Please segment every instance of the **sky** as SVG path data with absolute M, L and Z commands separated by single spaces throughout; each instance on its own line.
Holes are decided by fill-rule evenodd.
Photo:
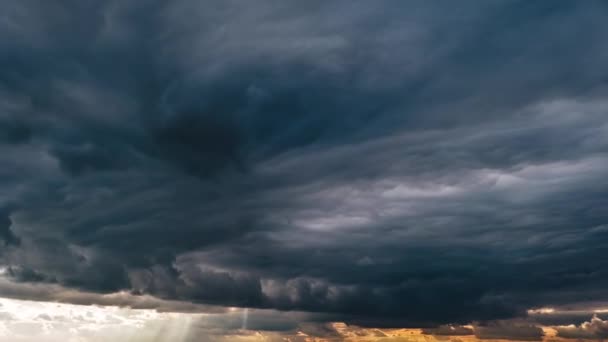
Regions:
M 7 0 L 0 3 L 0 341 L 426 341 L 591 341 L 608 339 L 608 47 L 608 4 L 604 1 L 445 0 L 371 1 L 67 0 L 61 1 Z

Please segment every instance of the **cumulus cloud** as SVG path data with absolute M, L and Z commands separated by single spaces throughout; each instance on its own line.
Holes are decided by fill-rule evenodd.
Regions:
M 579 325 L 575 325 L 561 326 L 556 328 L 558 336 L 566 338 L 591 339 L 603 339 L 608 338 L 608 320 L 603 320 L 596 315 L 595 315 L 588 321 L 584 322 Z
M 79 302 L 79 296 L 66 296 L 63 290 L 104 296 L 129 292 L 133 298 L 153 298 L 165 310 L 210 305 L 323 313 L 352 325 L 386 327 L 458 325 L 526 316 L 528 308 L 576 304 L 591 298 L 608 302 L 605 248 L 608 153 L 605 74 L 605 5 L 602 1 L 533 3 L 514 1 L 462 2 L 446 5 L 427 1 L 355 3 L 345 1 L 293 3 L 267 1 L 254 4 L 228 1 L 130 1 L 42 3 L 27 0 L 0 4 L 0 262 L 13 292 L 12 296 Z M 508 335 L 510 328 L 492 325 L 475 328 L 474 333 L 490 337 Z M 522 338 L 537 339 L 538 328 L 524 326 Z M 59 292 L 43 290 L 44 286 L 64 289 Z

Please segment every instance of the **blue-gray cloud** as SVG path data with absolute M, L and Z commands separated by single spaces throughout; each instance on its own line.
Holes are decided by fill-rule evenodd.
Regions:
M 184 302 L 329 313 L 334 318 L 362 325 L 392 326 L 464 323 L 523 316 L 528 308 L 607 299 L 607 223 L 608 117 L 605 112 L 607 7 L 602 1 L 572 2 L 489 1 L 485 2 L 309 2 L 302 4 L 269 1 L 253 4 L 180 0 L 173 2 L 110 1 L 105 3 L 10 1 L 0 6 L 0 206 L 0 259 L 16 283 L 43 282 L 79 290 L 105 293 L 123 290 Z

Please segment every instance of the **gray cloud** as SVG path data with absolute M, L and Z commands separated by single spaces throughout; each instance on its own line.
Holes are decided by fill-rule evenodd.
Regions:
M 337 320 L 365 326 L 432 326 L 521 317 L 532 307 L 608 300 L 605 252 L 608 154 L 605 61 L 606 5 L 600 1 L 535 3 L 508 1 L 441 3 L 346 2 L 293 4 L 271 1 L 255 4 L 185 1 L 167 3 L 107 2 L 102 4 L 11 2 L 1 5 L 0 30 L 0 132 L 0 209 L 0 238 L 4 244 L 0 259 L 15 285 L 44 284 L 102 295 L 122 291 L 174 302 L 327 313 Z M 501 336 L 506 328 L 479 325 L 484 336 Z M 530 338 L 538 337 L 536 328 L 526 328 Z
M 482 339 L 503 339 L 525 341 L 541 341 L 544 335 L 543 330 L 537 326 L 523 322 L 514 322 L 505 321 L 501 322 L 495 322 L 485 325 L 476 325 L 474 328 L 474 333 L 477 338 Z

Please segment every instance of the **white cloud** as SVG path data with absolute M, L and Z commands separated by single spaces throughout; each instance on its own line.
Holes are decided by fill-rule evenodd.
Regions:
M 152 310 L 139 310 L 121 307 L 107 307 L 77 305 L 60 303 L 28 301 L 0 298 L 0 341 L 4 342 L 23 341 L 69 342 L 74 341 L 90 342 L 115 340 L 119 341 L 183 341 L 188 335 L 190 323 L 202 314 L 163 313 Z

